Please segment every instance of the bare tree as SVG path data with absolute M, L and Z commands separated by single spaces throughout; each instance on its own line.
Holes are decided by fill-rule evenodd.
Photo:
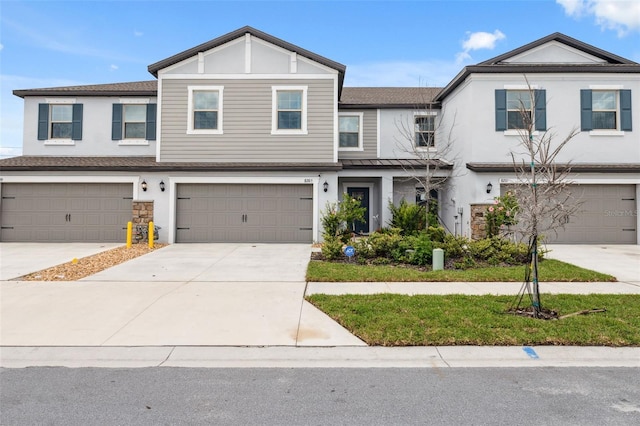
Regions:
M 454 173 L 457 154 L 454 150 L 452 133 L 455 126 L 455 114 L 449 127 L 445 129 L 443 125 L 444 115 L 436 109 L 430 100 L 426 99 L 416 107 L 411 116 L 396 120 L 395 124 L 398 131 L 396 139 L 396 148 L 401 152 L 410 154 L 411 159 L 403 164 L 402 167 L 407 176 L 406 180 L 414 182 L 421 191 L 426 208 L 426 223 L 428 223 L 428 216 L 435 201 L 432 196 L 433 192 L 438 191 L 446 186 Z M 444 225 L 443 221 L 438 217 L 439 222 Z
M 571 166 L 570 160 L 560 165 L 557 161 L 560 154 L 565 147 L 579 132 L 575 126 L 568 134 L 557 143 L 556 134 L 549 130 L 536 130 L 536 116 L 534 112 L 538 102 L 543 102 L 544 98 L 536 98 L 537 92 L 533 90 L 527 79 L 528 99 L 519 99 L 519 150 L 511 153 L 517 183 L 511 189 L 518 200 L 519 206 L 516 218 L 518 223 L 518 232 L 528 239 L 530 264 L 527 270 L 525 281 L 518 303 L 520 306 L 525 289 L 530 293 L 534 317 L 540 317 L 542 310 L 540 301 L 538 268 L 540 236 L 552 232 L 556 233 L 568 223 L 568 219 L 579 211 L 581 202 L 569 191 Z

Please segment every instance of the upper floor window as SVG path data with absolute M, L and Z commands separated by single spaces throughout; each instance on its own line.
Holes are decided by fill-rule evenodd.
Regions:
M 67 103 L 54 104 L 45 103 L 39 104 L 38 115 L 38 140 L 48 140 L 67 141 L 82 140 L 82 128 L 83 104 Z
M 112 140 L 117 141 L 123 145 L 148 145 L 147 141 L 156 139 L 156 123 L 157 105 L 149 103 L 147 104 L 133 103 L 133 101 L 125 99 L 121 101 L 122 103 L 115 103 L 112 107 Z M 135 102 L 145 102 L 139 100 Z
M 192 134 L 204 133 L 205 134 L 222 134 L 223 87 L 219 86 L 189 86 L 188 112 L 189 118 L 187 133 Z
M 363 150 L 362 139 L 362 133 L 361 126 L 363 113 L 341 113 L 339 117 L 339 148 L 342 150 Z
M 51 126 L 50 139 L 71 139 L 72 133 L 72 105 L 51 105 Z
M 507 93 L 507 129 L 526 129 L 533 118 L 532 103 L 530 91 L 523 91 L 509 90 Z
M 427 116 L 415 116 L 415 143 L 416 147 L 435 147 L 435 115 L 429 115 Z
M 124 105 L 124 139 L 145 139 L 146 135 L 146 105 Z
M 631 131 L 632 127 L 631 110 L 631 90 L 590 90 L 581 90 L 581 130 L 594 130 Z
M 501 89 L 495 91 L 495 125 L 496 131 L 525 130 L 533 123 L 531 130 L 538 131 L 546 131 L 546 91 L 542 89 L 538 89 L 530 90 L 527 86 L 522 89 Z
M 307 88 L 300 86 L 281 86 L 272 88 L 273 102 L 273 109 L 272 134 L 307 134 Z

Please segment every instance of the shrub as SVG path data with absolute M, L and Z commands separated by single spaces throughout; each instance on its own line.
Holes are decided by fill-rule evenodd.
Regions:
M 364 216 L 367 209 L 362 206 L 360 200 L 352 197 L 345 193 L 341 202 L 337 203 L 327 203 L 325 210 L 322 214 L 321 222 L 323 226 L 323 239 L 339 238 L 343 243 L 347 243 L 350 239 L 355 222 L 365 222 Z
M 485 216 L 487 237 L 491 237 L 500 235 L 500 231 L 503 225 L 507 226 L 517 224 L 516 216 L 519 209 L 519 205 L 517 199 L 511 192 L 507 192 L 503 197 L 494 197 L 494 205 L 490 206 L 486 209 Z
M 446 235 L 447 235 L 444 228 L 440 226 L 429 226 L 427 230 L 427 234 L 428 234 L 430 240 L 436 242 L 444 242 Z
M 392 218 L 390 224 L 393 227 L 401 229 L 402 235 L 411 235 L 423 230 L 426 228 L 427 212 L 425 207 L 415 204 L 409 204 L 403 199 L 397 207 L 391 201 L 389 204 L 389 208 L 392 214 Z
M 403 238 L 399 233 L 385 232 L 374 232 L 369 236 L 367 240 L 374 257 L 384 257 L 392 259 L 394 258 L 394 254 L 397 254 L 399 247 L 403 240 Z
M 342 256 L 343 256 L 342 247 L 343 249 L 343 243 L 339 238 L 334 236 L 334 237 L 325 238 L 324 242 L 322 246 L 322 253 L 326 260 L 336 260 Z
M 433 245 L 432 241 L 430 240 L 429 235 L 425 233 L 421 233 L 415 240 L 413 251 L 409 257 L 409 262 L 415 265 L 424 266 L 432 263 Z
M 528 263 L 528 248 L 525 244 L 512 242 L 506 239 L 495 236 L 493 237 L 470 242 L 469 247 L 469 251 L 474 258 L 485 261 L 490 264 L 497 265 L 502 263 L 515 265 Z

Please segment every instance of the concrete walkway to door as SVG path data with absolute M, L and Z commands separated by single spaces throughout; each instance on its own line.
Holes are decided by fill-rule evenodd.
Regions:
M 306 267 L 309 261 L 311 248 L 309 244 L 175 244 L 75 282 L 2 282 L 0 346 L 321 346 L 366 346 L 362 342 L 304 300 Z

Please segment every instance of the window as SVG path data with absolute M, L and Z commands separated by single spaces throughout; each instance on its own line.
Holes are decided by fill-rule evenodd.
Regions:
M 123 145 L 148 145 L 148 140 L 156 140 L 156 124 L 157 104 L 145 104 L 135 103 L 131 100 L 121 100 L 122 103 L 115 103 L 112 107 L 112 140 L 117 141 Z
M 415 116 L 415 141 L 416 147 L 434 147 L 435 137 L 435 116 L 431 115 L 427 116 Z
M 307 102 L 307 87 L 295 86 L 272 87 L 273 105 L 273 111 L 272 134 L 307 134 L 307 129 L 306 104 Z
M 124 139 L 145 139 L 146 135 L 146 105 L 124 105 Z
M 223 90 L 223 86 L 189 86 L 188 113 L 189 114 L 187 134 L 223 134 L 222 124 Z
M 51 126 L 50 139 L 71 139 L 72 133 L 72 105 L 51 105 Z
M 533 118 L 531 96 L 529 91 L 521 91 L 509 90 L 507 93 L 507 129 L 526 129 Z
M 44 103 L 39 105 L 38 114 L 38 140 L 57 140 L 58 143 L 67 141 L 82 140 L 82 127 L 83 105 L 74 103 L 64 103 L 54 104 Z
M 362 135 L 361 126 L 363 113 L 342 114 L 342 112 L 339 117 L 339 148 L 343 150 L 362 150 L 363 147 L 362 142 Z
M 591 130 L 602 131 L 632 131 L 631 108 L 631 90 L 613 90 L 603 89 L 601 90 L 581 90 L 581 129 L 591 131 Z
M 505 131 L 507 135 L 509 131 L 514 131 L 526 129 L 528 124 L 533 120 L 533 131 L 546 131 L 546 91 L 542 89 L 529 90 L 526 86 L 521 89 L 519 87 L 514 89 L 501 89 L 495 91 L 495 127 L 496 131 Z M 533 93 L 533 99 L 530 97 Z

